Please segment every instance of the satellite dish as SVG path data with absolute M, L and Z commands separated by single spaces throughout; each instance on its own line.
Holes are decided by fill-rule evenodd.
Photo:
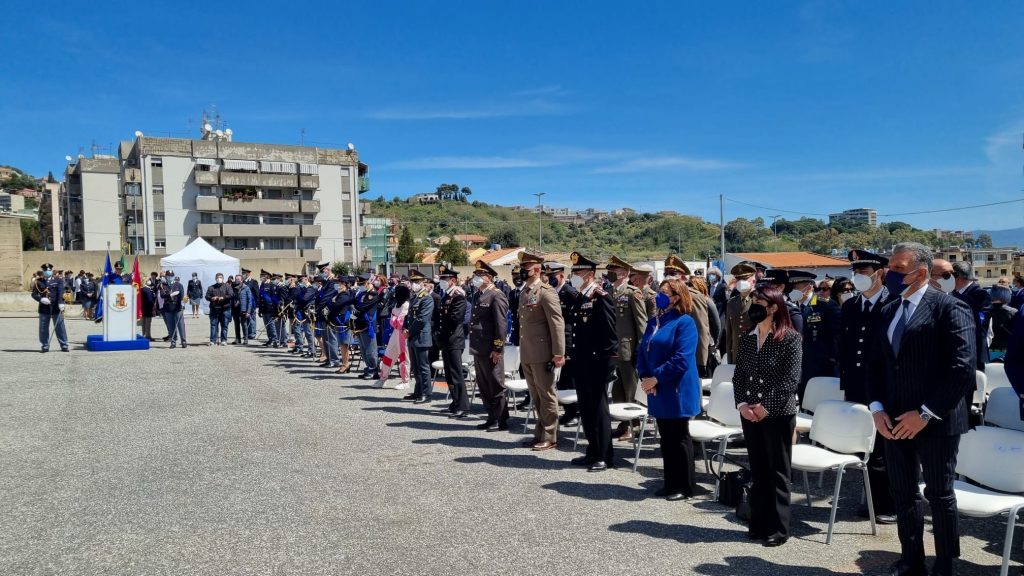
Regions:
M 206 123 L 203 126 L 203 130 L 206 132 L 211 132 L 213 129 L 211 125 L 212 124 Z
M 215 133 L 218 137 L 222 137 L 224 133 L 223 132 L 223 131 L 218 129 Z
M 355 148 L 354 144 L 350 142 L 347 146 L 349 150 L 355 150 Z
M 143 136 L 143 132 L 137 130 L 134 134 L 137 138 L 141 138 Z
M 65 158 L 65 159 L 67 162 L 71 162 L 73 159 L 70 155 L 66 155 Z
M 78 154 L 78 158 L 81 159 L 85 158 L 84 157 L 84 154 L 80 154 L 82 153 Z
M 224 134 L 229 135 L 227 136 L 233 135 L 233 131 L 229 128 L 224 131 Z

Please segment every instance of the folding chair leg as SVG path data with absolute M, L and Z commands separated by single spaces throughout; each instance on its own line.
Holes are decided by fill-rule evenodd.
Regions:
M 810 508 L 812 506 L 809 488 L 809 484 L 808 475 L 806 471 L 802 471 L 803 482 L 805 489 L 806 498 L 807 504 Z
M 725 454 L 728 438 L 725 437 L 720 440 L 718 451 L 713 458 L 714 460 L 718 460 L 719 464 L 717 474 L 715 474 L 715 487 L 712 499 L 717 501 L 717 497 L 719 493 L 721 473 L 724 466 Z
M 1017 519 L 1017 515 L 1023 506 L 1019 505 L 1010 509 L 1008 513 L 1006 535 L 1004 543 L 1000 576 L 1008 576 L 1008 567 L 1012 546 L 1014 529 Z
M 524 435 L 528 431 L 530 416 L 534 413 L 534 409 L 531 403 L 531 407 L 527 410 L 525 419 L 524 424 Z M 557 429 L 556 432 L 557 435 Z
M 705 465 L 706 473 L 710 475 L 712 473 L 709 461 L 705 442 L 701 441 L 700 443 L 702 455 L 703 460 Z
M 576 426 L 574 442 L 573 450 L 576 451 L 578 446 L 578 442 L 580 434 L 581 428 L 581 418 L 577 418 L 577 426 Z
M 869 496 L 865 496 L 866 501 L 869 514 L 869 520 L 871 524 L 872 535 L 877 535 L 877 525 L 875 519 L 875 513 L 872 500 Z M 864 479 L 864 486 L 866 494 L 870 496 L 871 488 L 868 469 L 866 463 L 861 466 L 862 467 Z
M 639 432 L 635 439 L 635 446 L 634 461 L 632 469 L 636 473 L 639 457 L 643 436 L 645 432 L 648 417 L 645 415 L 642 420 Z
M 838 505 L 842 478 L 846 467 L 840 466 L 837 472 L 834 489 L 829 524 L 826 541 L 827 546 L 831 542 Z

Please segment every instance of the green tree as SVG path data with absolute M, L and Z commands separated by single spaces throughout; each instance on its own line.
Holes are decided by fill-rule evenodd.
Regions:
M 39 224 L 39 222 L 33 219 L 23 218 L 20 222 L 22 237 L 22 250 L 38 250 L 43 248 Z
M 353 266 L 352 264 L 345 262 L 335 262 L 332 267 L 332 271 L 335 276 L 348 276 L 352 272 Z
M 397 263 L 412 263 L 416 261 L 417 247 L 410 228 L 406 225 L 403 229 L 399 239 L 399 244 L 396 253 L 396 259 Z
M 987 233 L 982 233 L 977 236 L 976 244 L 983 248 L 989 248 L 993 247 L 993 241 L 991 235 Z
M 460 242 L 452 238 L 440 248 L 439 259 L 454 266 L 463 266 L 468 264 L 468 256 Z
M 501 246 L 504 248 L 511 248 L 521 246 L 520 236 L 517 230 L 513 228 L 503 228 L 491 234 L 488 239 L 488 244 L 496 244 Z

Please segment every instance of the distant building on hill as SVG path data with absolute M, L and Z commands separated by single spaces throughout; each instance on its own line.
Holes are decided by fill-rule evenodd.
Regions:
M 1017 250 L 1013 247 L 977 248 L 966 249 L 954 246 L 936 253 L 936 258 L 941 258 L 951 262 L 965 261 L 971 263 L 979 283 L 987 285 L 992 284 L 1002 276 L 1011 276 L 1014 272 L 1015 257 Z
M 858 208 L 854 209 L 850 209 L 837 213 L 829 214 L 829 224 L 831 225 L 842 222 L 855 223 L 862 223 L 871 226 L 877 226 L 877 210 L 870 208 Z
M 408 201 L 423 204 L 440 203 L 440 196 L 436 193 L 432 192 L 430 193 L 421 193 L 412 195 Z

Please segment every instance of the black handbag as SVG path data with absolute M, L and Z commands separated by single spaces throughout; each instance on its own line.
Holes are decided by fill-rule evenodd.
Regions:
M 738 519 L 742 521 L 749 521 L 751 512 L 750 503 L 750 490 L 752 486 L 752 481 L 750 471 L 744 467 L 739 470 L 721 473 L 720 477 L 718 497 L 717 501 L 724 505 L 734 508 Z

